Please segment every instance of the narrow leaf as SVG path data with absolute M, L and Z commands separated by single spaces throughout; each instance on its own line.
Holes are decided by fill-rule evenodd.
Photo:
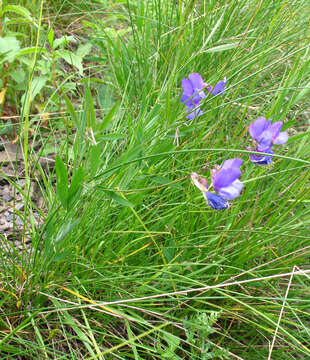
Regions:
M 103 120 L 101 124 L 100 129 L 101 130 L 105 129 L 113 118 L 114 114 L 117 109 L 119 105 L 119 102 L 116 102 L 108 113 Z
M 225 44 L 210 48 L 206 50 L 202 51 L 203 52 L 207 53 L 220 52 L 229 50 L 235 48 L 238 44 L 238 42 L 234 42 L 236 43 Z
M 165 177 L 157 175 L 157 176 L 152 177 L 152 181 L 155 183 L 162 185 L 166 185 L 171 187 L 174 188 L 181 190 L 183 189 L 181 185 L 177 183 L 170 183 L 173 182 L 169 179 Z
M 55 242 L 57 243 L 63 240 L 67 234 L 75 228 L 79 222 L 78 220 L 72 221 L 73 220 L 69 220 L 69 221 L 61 226 L 56 236 Z
M 62 205 L 65 209 L 67 209 L 68 189 L 68 177 L 67 170 L 63 162 L 59 156 L 60 155 L 57 155 L 55 164 L 56 170 L 56 193 Z
M 113 200 L 117 203 L 123 206 L 129 207 L 133 207 L 135 205 L 133 204 L 119 195 L 115 192 L 111 191 L 105 191 L 106 195 L 111 199 Z
M 82 190 L 82 185 L 84 176 L 84 172 L 82 167 L 80 167 L 74 174 L 72 178 L 71 184 L 69 188 L 68 195 L 67 204 L 68 202 L 68 207 L 72 204 L 77 196 Z
M 102 140 L 117 140 L 126 138 L 126 135 L 121 134 L 117 133 L 114 133 L 110 134 L 104 135 L 99 138 Z
M 67 109 L 69 113 L 77 128 L 79 127 L 78 117 L 71 102 L 67 96 L 66 94 L 63 94 L 66 104 Z
M 99 167 L 100 163 L 100 159 L 101 147 L 99 143 L 98 145 L 94 146 L 91 147 L 90 154 L 90 172 L 91 176 L 95 176 Z
M 216 31 L 220 25 L 223 19 L 225 12 L 223 12 L 223 13 L 215 25 L 212 29 L 204 43 L 202 47 L 202 48 L 206 48 L 204 47 L 209 43 Z
M 53 48 L 54 36 L 54 32 L 52 28 L 50 28 L 48 32 L 47 39 L 48 37 L 49 44 L 51 47 L 52 48 Z
M 96 126 L 96 118 L 95 109 L 91 92 L 88 86 L 86 81 L 84 82 L 85 90 L 85 107 L 87 110 L 88 126 L 95 128 Z

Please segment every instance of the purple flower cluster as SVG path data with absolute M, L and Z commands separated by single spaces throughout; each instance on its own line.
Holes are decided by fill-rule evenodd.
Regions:
M 234 158 L 225 161 L 221 167 L 217 165 L 211 172 L 211 180 L 213 188 L 216 193 L 210 192 L 206 178 L 201 178 L 195 171 L 191 175 L 191 179 L 194 185 L 202 191 L 208 205 L 214 209 L 219 210 L 228 208 L 232 205 L 226 200 L 231 200 L 239 196 L 244 184 L 238 179 L 241 175 L 240 167 L 244 161 L 238 158 Z M 260 165 L 268 165 L 272 163 L 272 156 L 274 153 L 272 149 L 274 145 L 286 144 L 288 137 L 287 131 L 281 132 L 283 122 L 276 122 L 272 124 L 270 119 L 268 120 L 264 117 L 258 117 L 249 127 L 249 133 L 254 140 L 255 148 L 255 152 L 263 154 L 251 154 L 250 158 L 253 163 Z M 214 88 L 210 85 L 205 84 L 199 73 L 192 73 L 186 78 L 182 78 L 182 84 L 183 92 L 181 100 L 187 107 L 187 119 L 193 119 L 204 114 L 200 108 L 201 100 L 206 98 L 205 89 L 215 96 L 222 93 L 226 90 L 226 78 L 216 84 Z
M 187 106 L 186 112 L 190 114 L 185 117 L 188 119 L 193 119 L 202 115 L 203 113 L 200 108 L 201 103 L 201 99 L 206 98 L 206 93 L 202 90 L 205 89 L 213 95 L 217 95 L 223 92 L 226 88 L 226 83 L 227 83 L 226 79 L 217 83 L 214 88 L 210 85 L 205 84 L 199 73 L 193 73 L 188 75 L 188 79 L 183 77 L 182 82 L 183 93 L 181 99 L 181 101 Z
M 217 194 L 208 191 L 208 186 L 207 182 L 205 178 L 200 178 L 194 171 L 191 175 L 191 179 L 195 186 L 199 188 L 202 191 L 208 205 L 216 210 L 226 209 L 232 205 L 226 200 L 231 200 L 239 196 L 243 186 L 242 182 L 238 179 L 241 174 L 240 167 L 243 162 L 241 159 L 236 158 L 234 159 L 226 160 L 221 167 L 217 166 L 215 170 L 211 170 L 211 179 L 213 187 Z
M 282 122 L 276 122 L 272 125 L 270 119 L 268 120 L 264 117 L 258 117 L 249 127 L 249 132 L 251 136 L 255 141 L 256 146 L 255 151 L 265 153 L 272 155 L 274 153 L 272 150 L 273 145 L 285 144 L 288 140 L 288 136 L 287 132 L 281 132 L 283 124 Z M 272 163 L 271 156 L 263 155 L 251 154 L 250 158 L 252 162 L 261 165 L 268 165 Z

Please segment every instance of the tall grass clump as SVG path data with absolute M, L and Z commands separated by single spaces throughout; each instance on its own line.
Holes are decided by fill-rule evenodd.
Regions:
M 68 2 L 61 2 L 53 7 L 37 1 L 24 2 L 38 25 L 17 23 L 14 32 L 30 25 L 34 36 L 23 40 L 26 47 L 36 47 L 16 65 L 27 73 L 24 103 L 11 91 L 10 101 L 17 104 L 19 140 L 25 155 L 26 180 L 23 188 L 16 180 L 3 175 L 25 198 L 24 231 L 31 234 L 31 249 L 18 252 L 13 246 L 10 252 L 1 256 L 1 330 L 0 351 L 2 358 L 33 359 L 282 359 L 306 359 L 310 357 L 309 336 L 309 228 L 310 224 L 309 195 L 310 146 L 309 141 L 309 3 L 302 1 L 267 0 L 183 1 L 138 0 L 89 2 L 84 0 L 71 9 Z M 241 195 L 225 210 L 217 211 L 207 206 L 204 199 L 190 181 L 190 173 L 195 172 L 211 181 L 208 170 L 230 158 L 243 159 L 241 179 L 244 185 Z M 283 128 L 290 136 L 287 143 L 276 149 L 271 166 L 259 166 L 249 160 L 254 148 L 248 130 L 249 125 L 260 116 L 283 122 Z M 189 121 L 183 102 L 181 80 L 192 73 L 200 73 L 207 84 L 213 85 L 227 77 L 227 89 L 218 96 L 207 95 L 201 102 L 202 115 Z M 52 77 L 48 72 L 40 91 L 33 96 L 32 79 L 42 76 L 43 61 L 49 61 Z M 31 184 L 36 184 L 41 199 L 40 206 L 31 199 Z M 34 223 L 34 213 L 40 213 L 40 223 Z

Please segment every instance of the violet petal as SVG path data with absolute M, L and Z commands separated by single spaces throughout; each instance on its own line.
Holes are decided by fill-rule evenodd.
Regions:
M 283 122 L 275 122 L 274 124 L 270 125 L 268 130 L 272 133 L 272 138 L 273 140 L 277 138 L 279 135 L 283 125 Z
M 219 81 L 214 87 L 211 93 L 213 96 L 214 94 L 214 96 L 219 94 L 226 90 L 226 87 L 227 81 L 225 78 L 223 81 Z
M 218 192 L 221 197 L 227 200 L 231 200 L 239 196 L 243 186 L 243 184 L 240 180 L 236 179 L 231 185 L 226 187 L 220 188 L 220 190 Z
M 267 152 L 272 146 L 272 138 L 273 140 L 272 133 L 268 130 L 263 131 L 263 132 L 259 137 L 257 140 L 258 142 L 258 148 L 257 146 L 258 151 L 263 152 Z
M 181 98 L 181 102 L 183 102 L 186 106 L 191 107 L 195 106 L 193 104 L 193 102 L 191 96 L 187 96 L 187 95 L 183 93 Z
M 244 161 L 238 158 L 233 158 L 235 159 L 231 159 L 224 161 L 224 162 L 221 168 L 223 170 L 225 170 L 231 168 L 237 168 L 239 169 L 243 162 Z
M 194 92 L 192 99 L 194 102 L 196 106 L 200 105 L 201 96 L 200 95 L 197 91 L 195 94 Z
M 199 107 L 198 105 L 195 109 L 193 105 L 187 109 L 186 110 L 187 113 L 190 112 L 189 115 L 186 116 L 186 118 L 192 120 L 196 117 L 198 117 L 202 115 L 203 115 L 203 113 Z
M 264 117 L 258 117 L 249 127 L 249 132 L 252 138 L 256 140 L 257 140 L 265 129 L 266 122 L 266 118 Z
M 193 89 L 191 81 L 185 78 L 182 79 L 182 80 L 183 94 L 184 95 L 188 95 L 186 96 L 191 97 L 193 95 L 194 91 L 194 89 Z
M 232 205 L 218 195 L 210 192 L 204 192 L 204 196 L 208 205 L 212 208 L 216 210 L 220 210 L 229 208 Z
M 191 73 L 193 74 L 189 74 L 189 81 L 191 82 L 194 92 L 199 91 L 203 89 L 205 85 L 201 76 L 199 73 Z
M 251 154 L 250 157 L 251 161 L 256 164 L 259 165 L 269 165 L 273 163 L 272 158 L 272 156 L 263 155 Z M 263 151 L 272 155 L 275 153 L 271 150 L 271 149 L 267 149 L 269 150 Z M 258 151 L 257 148 L 256 151 Z
M 278 145 L 285 144 L 288 140 L 289 137 L 287 132 L 280 132 L 280 133 L 273 141 L 274 144 Z
M 226 187 L 230 185 L 241 175 L 241 171 L 239 169 L 235 168 L 230 168 L 232 169 L 227 169 L 221 170 L 215 174 L 213 181 L 213 185 L 214 189 L 218 192 L 220 188 Z
M 271 156 L 258 156 L 254 154 L 251 154 L 250 157 L 252 163 L 259 165 L 269 165 L 273 163 L 272 158 Z

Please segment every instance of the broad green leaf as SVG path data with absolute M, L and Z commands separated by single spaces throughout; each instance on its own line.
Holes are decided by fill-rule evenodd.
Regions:
M 54 53 L 59 57 L 64 59 L 66 62 L 75 67 L 78 69 L 80 75 L 82 76 L 83 74 L 83 68 L 82 61 L 83 59 L 70 51 L 66 50 L 58 50 L 58 51 Z
M 11 72 L 10 71 L 10 76 L 18 83 L 20 84 L 21 83 L 25 81 L 25 76 L 26 76 L 24 71 L 22 70 L 15 70 Z
M 112 99 L 111 94 L 112 90 L 110 85 L 104 84 L 101 85 L 97 87 L 98 97 L 98 102 L 101 109 L 111 109 L 115 103 L 116 102 Z M 92 81 L 90 78 L 88 81 Z
M 92 44 L 90 43 L 86 43 L 84 44 L 80 44 L 78 48 L 76 53 L 79 57 L 83 58 L 90 53 L 90 52 L 92 48 Z
M 53 39 L 53 49 L 57 49 L 55 48 L 65 46 L 70 42 L 75 41 L 75 38 L 72 36 L 62 36 L 62 37 L 55 39 Z
M 30 48 L 25 48 L 15 51 L 13 51 L 6 55 L 4 61 L 7 61 L 12 62 L 15 58 L 19 58 L 24 56 L 25 55 L 29 55 L 35 53 L 47 53 L 47 50 L 43 48 L 39 47 L 28 47 Z M 1 50 L 1 46 L 0 44 L 0 48 Z
M 67 209 L 68 189 L 68 177 L 67 170 L 63 162 L 59 156 L 60 155 L 57 155 L 55 164 L 56 170 L 56 193 L 62 205 L 65 209 Z
M 21 103 L 23 104 L 25 100 L 26 95 L 27 97 L 26 103 L 27 102 L 29 98 L 31 102 L 42 89 L 46 83 L 47 79 L 47 77 L 43 76 L 40 77 L 37 77 L 32 80 L 30 89 L 21 97 Z
M 0 54 L 5 54 L 6 56 L 6 58 L 13 53 L 16 53 L 20 48 L 20 42 L 14 37 L 9 37 L 0 37 Z
M 23 6 L 17 5 L 8 5 L 3 8 L 3 13 L 10 12 L 19 13 L 17 14 L 21 15 L 26 18 L 31 18 L 31 14 L 28 9 L 24 8 Z
M 36 70 L 40 72 L 41 75 L 48 75 L 50 77 L 52 70 L 52 65 L 50 60 L 44 59 L 39 59 L 41 60 L 37 60 L 36 65 Z

